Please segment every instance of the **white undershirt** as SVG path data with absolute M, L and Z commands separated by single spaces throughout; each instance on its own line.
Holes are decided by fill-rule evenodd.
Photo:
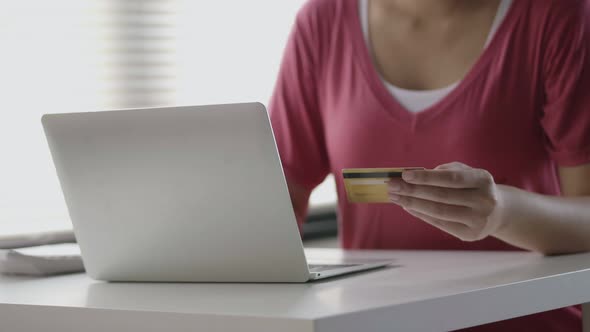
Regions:
M 448 95 L 461 81 L 456 82 L 444 88 L 429 90 L 413 90 L 400 88 L 388 82 L 380 75 L 382 82 L 396 100 L 409 111 L 416 113 L 426 109 L 435 104 Z M 486 48 L 505 17 L 513 0 L 501 0 L 485 44 L 484 49 Z M 370 46 L 368 20 L 368 0 L 359 0 L 359 9 L 361 24 L 367 47 L 372 55 L 372 46 Z

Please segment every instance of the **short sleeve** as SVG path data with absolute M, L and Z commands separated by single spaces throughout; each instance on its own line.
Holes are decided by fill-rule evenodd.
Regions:
M 324 179 L 329 172 L 328 158 L 325 145 L 324 132 L 318 94 L 318 79 L 319 71 L 318 50 L 313 22 L 309 18 L 309 5 L 304 7 L 298 14 L 288 40 L 284 53 L 276 84 L 269 106 L 270 118 L 285 174 L 288 180 L 311 191 L 315 187 Z
M 559 166 L 575 166 L 590 163 L 590 37 L 588 8 L 587 1 L 558 1 L 560 10 L 556 10 L 548 21 L 546 33 L 543 67 L 545 95 L 545 101 L 541 123 L 545 133 L 547 149 L 551 157 Z

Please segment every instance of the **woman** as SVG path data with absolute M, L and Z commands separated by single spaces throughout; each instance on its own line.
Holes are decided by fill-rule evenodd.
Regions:
M 297 217 L 300 223 L 305 217 L 310 192 L 330 173 L 335 174 L 339 201 L 341 245 L 348 249 L 421 249 L 512 250 L 519 248 L 547 254 L 575 253 L 590 250 L 590 33 L 588 7 L 582 0 L 311 0 L 298 14 L 286 50 L 270 106 L 270 114 Z M 431 170 L 405 172 L 402 179 L 390 183 L 391 204 L 351 204 L 347 202 L 340 172 L 343 168 L 421 166 Z M 568 308 L 478 327 L 474 331 L 581 331 L 580 310 Z

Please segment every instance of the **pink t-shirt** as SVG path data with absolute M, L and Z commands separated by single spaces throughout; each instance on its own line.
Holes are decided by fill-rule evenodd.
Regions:
M 338 197 L 340 239 L 342 247 L 352 249 L 422 249 L 511 250 L 515 248 L 493 237 L 475 242 L 464 242 L 414 218 L 394 204 L 351 204 L 347 202 L 341 175 L 342 168 L 416 166 L 431 168 L 454 160 L 488 170 L 497 182 L 544 194 L 560 195 L 560 186 L 556 171 L 558 165 L 573 166 L 590 163 L 590 26 L 586 0 L 515 0 L 506 17 L 488 46 L 458 86 L 442 100 L 422 112 L 412 113 L 406 110 L 393 98 L 380 79 L 367 49 L 360 24 L 357 0 L 312 0 L 307 3 L 298 14 L 286 48 L 277 83 L 269 107 L 271 119 L 287 180 L 312 190 L 330 173 L 335 174 Z M 576 308 L 569 308 L 478 327 L 476 331 L 494 330 L 513 331 L 581 331 L 580 314 Z

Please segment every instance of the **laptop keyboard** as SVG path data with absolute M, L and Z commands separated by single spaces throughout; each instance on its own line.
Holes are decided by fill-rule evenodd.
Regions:
M 314 264 L 310 264 L 308 265 L 310 272 L 320 272 L 328 270 L 351 267 L 357 266 L 360 264 L 334 264 L 326 265 Z

